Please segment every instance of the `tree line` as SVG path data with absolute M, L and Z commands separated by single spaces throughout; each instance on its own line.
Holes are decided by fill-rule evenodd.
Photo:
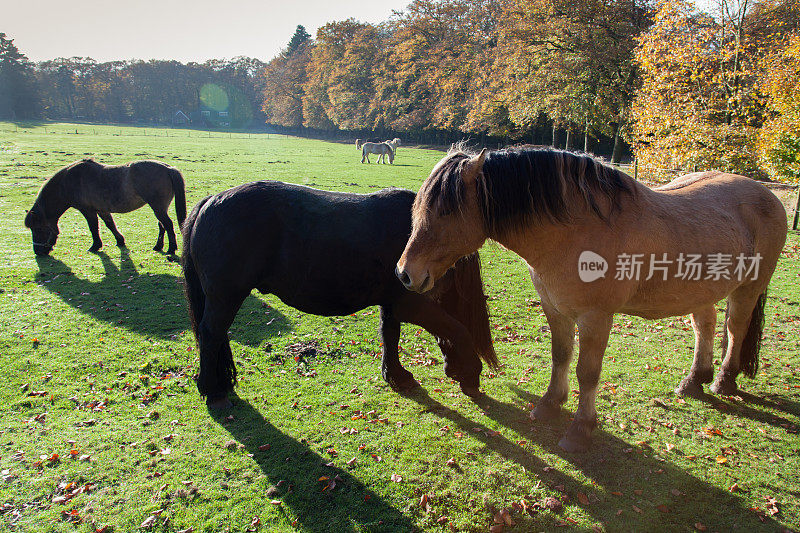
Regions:
M 31 119 L 82 120 L 102 122 L 131 122 L 169 124 L 176 122 L 204 126 L 247 127 L 256 122 L 263 125 L 263 72 L 265 64 L 257 59 L 245 57 L 185 64 L 169 60 L 137 60 L 98 62 L 91 58 L 60 58 L 34 63 L 28 60 L 5 34 L 0 33 L 0 118 Z
M 717 169 L 798 182 L 800 175 L 800 0 L 718 0 L 707 14 L 689 0 L 414 0 L 382 24 L 369 24 L 350 19 L 324 24 L 313 37 L 300 25 L 285 49 L 266 63 L 249 57 L 184 64 L 174 61 L 125 61 L 98 63 L 88 58 L 57 59 L 34 64 L 28 61 L 5 35 L 0 33 L 0 116 L 117 121 L 168 121 L 176 112 L 226 115 L 231 120 L 215 124 L 230 127 L 263 122 L 292 131 L 348 132 L 359 138 L 399 136 L 436 143 L 467 136 L 479 142 L 489 136 L 512 142 L 531 142 L 589 151 L 602 139 L 612 160 L 618 161 L 624 145 L 630 146 L 641 165 L 655 169 Z
M 396 132 L 418 137 L 421 133 L 452 132 L 464 136 L 490 136 L 588 150 L 596 139 L 608 139 L 613 147 L 608 155 L 618 162 L 624 139 L 643 166 L 665 170 L 718 169 L 793 181 L 800 181 L 800 121 L 798 83 L 800 7 L 797 0 L 718 0 L 710 13 L 704 13 L 688 0 L 413 0 L 404 11 L 377 25 L 351 19 L 331 22 L 318 29 L 315 40 L 300 26 L 288 46 L 265 66 L 263 108 L 268 122 L 294 129 L 346 130 L 384 135 Z

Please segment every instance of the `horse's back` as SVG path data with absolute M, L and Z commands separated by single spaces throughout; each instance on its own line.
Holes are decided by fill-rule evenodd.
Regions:
M 303 311 L 321 315 L 345 314 L 376 303 L 392 288 L 394 263 L 400 254 L 411 229 L 410 211 L 414 196 L 412 191 L 388 190 L 368 195 L 324 191 L 278 182 L 262 181 L 239 186 L 211 197 L 200 210 L 194 225 L 191 254 L 201 266 L 201 276 L 221 290 L 234 285 L 233 290 L 248 292 L 253 288 L 279 296 L 284 302 Z
M 769 225 L 771 230 L 781 232 L 781 226 L 786 226 L 786 215 L 784 206 L 776 196 L 764 185 L 750 178 L 740 175 L 715 171 L 693 173 L 681 176 L 663 186 L 654 189 L 669 204 L 671 199 L 682 204 L 688 204 L 694 209 L 709 209 L 710 213 L 721 211 L 747 219 L 751 224 Z

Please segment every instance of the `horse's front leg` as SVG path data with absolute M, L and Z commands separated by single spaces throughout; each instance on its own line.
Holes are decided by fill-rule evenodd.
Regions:
M 551 331 L 552 359 L 552 366 L 551 379 L 547 390 L 531 413 L 531 417 L 537 420 L 547 421 L 557 417 L 560 413 L 561 406 L 567 401 L 569 390 L 569 368 L 574 352 L 575 321 L 561 314 L 551 305 L 543 299 L 542 306 Z
M 579 344 L 579 354 L 577 366 L 577 374 L 579 386 L 579 404 L 572 422 L 565 435 L 559 442 L 559 446 L 569 452 L 586 452 L 591 444 L 591 434 L 597 424 L 597 416 L 595 407 L 597 390 L 602 364 L 602 359 L 606 348 L 613 319 L 613 315 L 596 312 L 582 316 L 578 318 Z
M 382 375 L 386 382 L 396 391 L 402 391 L 411 389 L 420 385 L 411 373 L 401 366 L 399 359 L 399 342 L 401 325 L 391 306 L 381 306 L 380 311 L 382 348 Z
M 692 325 L 695 333 L 695 342 L 693 362 L 688 376 L 685 377 L 675 389 L 676 394 L 698 397 L 703 395 L 703 384 L 712 382 L 713 375 L 713 345 L 716 322 L 716 310 L 713 304 L 694 312 L 691 316 Z
M 458 381 L 462 392 L 471 397 L 479 396 L 481 393 L 479 389 L 482 364 L 475 350 L 473 340 L 467 328 L 438 304 L 425 296 L 413 293 L 409 293 L 395 304 L 395 312 L 398 320 L 420 326 L 436 337 L 444 359 L 444 370 L 446 375 Z
M 96 211 L 86 209 L 81 211 L 87 222 L 93 240 L 93 244 L 89 250 L 91 252 L 97 252 L 102 246 L 102 242 L 99 235 L 99 228 L 98 215 Z
M 98 213 L 99 216 L 103 221 L 108 229 L 111 231 L 115 238 L 118 247 L 125 247 L 125 240 L 121 233 L 118 230 L 112 217 L 111 213 Z

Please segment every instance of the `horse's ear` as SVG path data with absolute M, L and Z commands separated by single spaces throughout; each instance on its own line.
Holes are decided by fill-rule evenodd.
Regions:
M 468 182 L 472 182 L 476 181 L 477 177 L 481 172 L 486 158 L 487 151 L 484 147 L 480 153 L 480 154 L 472 158 L 468 161 L 462 174 L 462 179 Z

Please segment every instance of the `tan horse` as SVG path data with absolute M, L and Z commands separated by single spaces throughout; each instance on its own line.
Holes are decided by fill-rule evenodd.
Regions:
M 362 158 L 361 163 L 365 162 L 370 163 L 369 158 L 370 153 L 379 155 L 377 163 L 382 161 L 384 165 L 386 162 L 386 157 L 388 154 L 389 162 L 393 164 L 394 156 L 394 150 L 388 143 L 378 143 L 366 142 L 361 145 L 362 153 Z
M 716 318 L 715 303 L 728 297 L 724 358 L 711 390 L 719 394 L 735 394 L 738 373 L 754 377 L 757 367 L 766 291 L 787 234 L 786 213 L 781 203 L 767 188 L 749 178 L 716 172 L 697 173 L 682 177 L 659 189 L 651 190 L 630 177 L 587 156 L 558 150 L 521 148 L 472 155 L 456 149 L 439 162 L 421 188 L 414 205 L 412 234 L 395 272 L 408 289 L 426 292 L 455 260 L 480 248 L 486 239 L 493 239 L 526 260 L 552 333 L 552 375 L 548 388 L 531 415 L 544 420 L 557 416 L 569 393 L 568 370 L 573 351 L 575 325 L 579 334 L 578 376 L 580 401 L 573 422 L 558 445 L 569 451 L 587 451 L 596 421 L 595 400 L 603 356 L 615 312 L 653 319 L 690 314 L 696 337 L 692 368 L 676 389 L 677 394 L 702 394 L 702 384 L 710 382 L 713 376 L 712 353 Z

